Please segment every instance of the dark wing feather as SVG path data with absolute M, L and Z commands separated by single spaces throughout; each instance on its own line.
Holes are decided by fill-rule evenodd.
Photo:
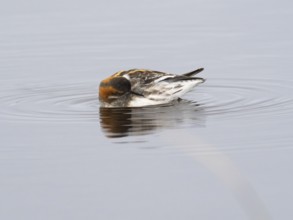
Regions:
M 194 70 L 194 71 L 183 74 L 185 76 L 189 76 L 187 77 L 193 76 L 203 71 L 204 69 L 205 68 L 200 68 L 196 70 Z
M 200 80 L 204 82 L 205 80 L 203 78 L 197 77 L 191 77 L 183 75 L 178 75 L 176 76 L 171 78 L 167 78 L 161 81 L 170 82 L 170 83 L 175 82 L 184 81 L 195 80 Z

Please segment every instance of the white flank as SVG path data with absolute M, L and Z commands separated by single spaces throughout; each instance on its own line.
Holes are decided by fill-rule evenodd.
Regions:
M 128 106 L 131 107 L 138 107 L 154 105 L 166 104 L 181 97 L 186 93 L 193 89 L 197 85 L 202 83 L 204 81 L 199 79 L 200 80 L 196 80 L 180 81 L 171 83 L 163 82 L 159 82 L 153 87 L 149 89 L 150 94 L 148 96 L 144 97 L 138 97 L 140 96 L 135 97 L 130 101 Z M 151 91 L 157 91 L 153 93 Z M 160 93 L 156 92 L 160 90 Z

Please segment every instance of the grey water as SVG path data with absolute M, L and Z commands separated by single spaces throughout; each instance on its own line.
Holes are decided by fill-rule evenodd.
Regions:
M 239 219 L 292 219 L 293 185 L 293 37 L 292 23 L 293 17 L 293 1 L 254 0 L 238 1 L 225 0 L 139 1 L 130 0 L 120 1 L 67 1 L 16 1 L 1 2 L 0 18 L 0 219 L 10 220 L 19 219 L 105 219 L 109 220 L 134 219 Z M 104 109 L 99 106 L 97 91 L 100 80 L 120 70 L 135 68 L 144 68 L 181 74 L 203 66 L 206 70 L 200 74 L 206 81 L 184 97 L 181 102 L 167 106 L 120 109 Z

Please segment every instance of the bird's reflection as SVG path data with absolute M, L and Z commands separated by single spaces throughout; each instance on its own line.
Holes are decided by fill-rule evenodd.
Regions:
M 183 101 L 170 106 L 160 106 L 144 108 L 100 108 L 100 124 L 107 137 L 114 138 L 136 135 L 141 135 L 154 132 L 159 129 L 163 129 L 170 128 L 166 135 L 162 135 L 158 138 L 166 145 L 173 145 L 194 159 L 205 167 L 231 191 L 242 208 L 250 219 L 256 220 L 260 219 L 271 220 L 270 216 L 264 204 L 253 187 L 242 175 L 228 155 L 223 151 L 197 136 L 192 132 L 186 132 L 187 129 L 204 125 L 206 113 L 204 108 L 196 103 L 181 100 Z
M 205 120 L 204 108 L 198 104 L 194 102 L 190 102 L 183 100 L 179 101 L 181 102 L 173 103 L 170 105 L 140 108 L 100 108 L 100 124 L 106 136 L 110 138 L 116 138 L 128 136 L 141 135 L 148 134 L 153 132 L 158 129 L 169 128 L 181 126 L 190 127 L 199 126 L 203 126 Z

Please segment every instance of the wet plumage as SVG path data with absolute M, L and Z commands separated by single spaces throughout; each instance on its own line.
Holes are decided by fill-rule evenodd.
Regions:
M 141 69 L 134 69 L 118 72 L 100 82 L 99 91 L 99 99 L 102 107 L 138 107 L 163 104 L 169 103 L 178 99 L 197 85 L 206 81 L 202 78 L 194 76 L 203 70 L 203 67 L 194 71 L 180 75 L 149 70 Z

